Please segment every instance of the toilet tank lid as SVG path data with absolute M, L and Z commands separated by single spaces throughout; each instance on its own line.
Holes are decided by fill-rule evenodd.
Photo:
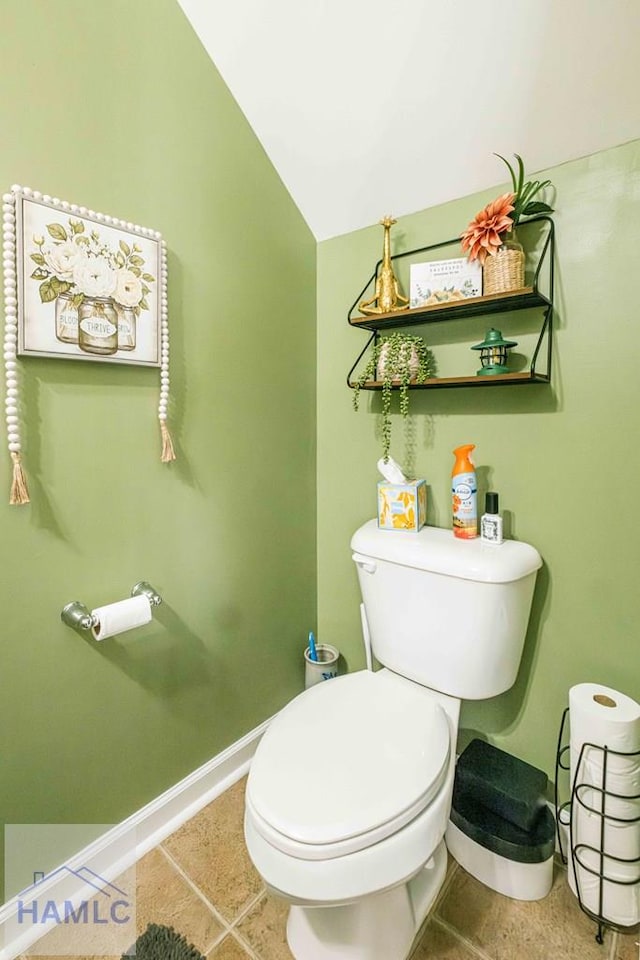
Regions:
M 457 578 L 486 583 L 506 583 L 521 579 L 538 570 L 543 562 L 537 550 L 527 543 L 507 539 L 500 545 L 485 543 L 479 538 L 464 540 L 455 537 L 452 530 L 426 526 L 418 532 L 379 530 L 376 520 L 370 520 L 355 532 L 351 541 L 351 547 L 354 552 L 368 557 Z

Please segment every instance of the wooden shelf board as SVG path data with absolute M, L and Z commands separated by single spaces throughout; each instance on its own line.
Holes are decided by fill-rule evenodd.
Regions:
M 533 374 L 529 371 L 486 376 L 472 376 L 437 378 L 429 378 L 423 383 L 413 383 L 409 384 L 409 389 L 428 389 L 464 386 L 489 386 L 503 384 L 543 383 L 549 383 L 549 377 L 538 373 Z M 381 381 L 368 381 L 360 388 L 367 390 L 381 390 L 383 385 Z M 399 389 L 399 385 L 394 384 L 392 389 Z M 354 384 L 350 381 L 349 386 L 353 388 Z
M 527 307 L 538 307 L 551 305 L 549 300 L 532 286 L 527 286 L 513 291 L 485 296 L 468 298 L 409 309 L 405 309 L 384 314 L 379 314 L 349 318 L 349 322 L 352 326 L 373 329 L 381 329 L 387 327 L 407 325 L 418 322 L 427 323 L 482 314 L 484 315 Z

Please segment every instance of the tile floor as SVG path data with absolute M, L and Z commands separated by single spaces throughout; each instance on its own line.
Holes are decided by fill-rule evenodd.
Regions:
M 243 839 L 243 800 L 245 783 L 242 779 L 136 864 L 137 926 L 141 933 L 149 922 L 173 926 L 209 960 L 292 960 L 285 939 L 286 905 L 267 894 L 247 855 Z M 566 882 L 566 872 L 558 867 L 552 891 L 544 901 L 528 903 L 511 900 L 487 889 L 451 860 L 445 885 L 412 953 L 413 960 L 608 960 L 608 943 L 600 947 L 594 940 L 595 926 L 581 912 Z M 637 937 L 621 936 L 617 960 L 638 960 Z M 30 960 L 48 958 L 47 941 L 40 941 L 28 955 Z

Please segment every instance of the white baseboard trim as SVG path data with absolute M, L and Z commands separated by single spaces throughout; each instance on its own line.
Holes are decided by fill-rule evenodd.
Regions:
M 62 904 L 67 900 L 76 907 L 95 894 L 95 890 L 73 871 L 93 871 L 106 881 L 112 881 L 146 854 L 247 773 L 259 742 L 270 722 L 270 718 L 125 820 L 108 831 L 66 861 L 61 870 L 54 870 L 38 884 L 38 899 Z M 21 927 L 18 920 L 19 895 L 6 902 L 0 910 L 0 960 L 13 960 L 56 925 L 54 920 L 48 924 L 30 924 Z

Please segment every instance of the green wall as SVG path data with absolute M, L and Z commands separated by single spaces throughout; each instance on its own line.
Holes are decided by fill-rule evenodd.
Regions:
M 4 0 L 0 36 L 1 191 L 16 183 L 162 231 L 168 245 L 172 392 L 170 420 L 179 460 L 161 465 L 157 414 L 159 370 L 29 357 L 20 363 L 23 388 L 23 443 L 32 503 L 22 507 L 8 507 L 10 464 L 4 444 L 0 452 L 0 475 L 7 497 L 0 510 L 2 642 L 0 646 L 1 818 L 4 823 L 118 822 L 203 763 L 278 709 L 303 686 L 301 652 L 316 615 L 315 526 L 315 241 L 175 0 L 115 0 L 109 4 L 72 0 Z M 125 597 L 140 578 L 149 580 L 165 598 L 152 625 L 98 646 L 60 623 L 60 610 L 75 598 L 91 607 Z
M 366 335 L 347 326 L 346 313 L 380 255 L 382 231 L 376 226 L 317 245 L 253 134 L 174 0 L 88 4 L 81 1 L 5 0 L 0 45 L 1 183 L 23 185 L 161 230 L 169 246 L 172 383 L 171 423 L 179 459 L 171 466 L 160 464 L 157 421 L 158 373 L 147 369 L 31 358 L 22 361 L 24 454 L 33 503 L 0 509 L 2 642 L 0 650 L 2 822 L 119 822 L 282 706 L 302 685 L 300 653 L 307 630 L 315 625 L 317 585 L 319 639 L 339 645 L 351 670 L 362 666 L 356 577 L 348 547 L 352 530 L 374 514 L 379 395 L 366 394 L 356 415 L 344 378 Z M 633 484 L 640 468 L 636 436 L 640 359 L 633 263 L 640 206 L 640 142 L 545 171 L 557 187 L 557 299 L 553 385 L 413 393 L 408 435 L 395 416 L 392 453 L 429 481 L 429 523 L 449 527 L 449 479 L 454 445 L 475 441 L 482 482 L 498 490 L 511 534 L 536 545 L 544 558 L 521 672 L 513 691 L 493 701 L 463 706 L 464 736 L 475 730 L 552 773 L 557 726 L 571 684 L 595 679 L 640 697 L 640 671 L 632 648 L 639 615 Z M 99 646 L 60 624 L 60 609 L 73 598 L 92 606 L 124 597 L 139 578 L 151 581 L 166 599 L 150 626 Z M 497 189 L 402 218 L 393 235 L 395 252 L 455 236 Z M 467 351 L 491 323 L 480 320 L 450 349 L 438 327 L 425 330 L 442 364 L 471 364 Z M 503 330 L 526 343 L 533 324 L 521 315 L 504 319 Z M 0 471 L 9 492 L 10 462 L 2 447 Z
M 583 681 L 601 682 L 640 698 L 640 666 L 635 651 L 640 611 L 638 525 L 635 485 L 640 474 L 640 453 L 637 438 L 640 373 L 636 253 L 640 203 L 640 141 L 542 172 L 556 185 L 557 281 L 552 385 L 412 392 L 409 433 L 405 436 L 395 402 L 391 455 L 404 464 L 408 451 L 417 475 L 428 478 L 429 523 L 450 528 L 450 477 L 453 447 L 466 441 L 477 444 L 476 461 L 484 488 L 497 489 L 513 535 L 538 547 L 543 559 L 520 676 L 512 691 L 491 701 L 464 705 L 461 721 L 464 738 L 473 730 L 553 774 L 557 730 L 569 687 Z M 356 573 L 348 551 L 351 533 L 375 513 L 376 463 L 382 447 L 377 435 L 380 394 L 363 393 L 360 412 L 353 413 L 345 375 L 365 342 L 366 333 L 347 326 L 346 315 L 382 252 L 382 229 L 377 226 L 320 243 L 318 262 L 318 594 L 320 635 L 343 650 L 352 669 L 362 665 Z M 507 187 L 503 186 L 401 219 L 391 235 L 394 253 L 458 236 L 478 209 Z M 468 350 L 493 323 L 515 340 L 526 341 L 536 320 L 527 313 L 473 320 L 454 349 L 459 374 L 475 372 L 479 357 Z M 447 369 L 452 363 L 444 339 L 460 339 L 460 328 L 439 324 L 420 329 Z M 445 256 L 462 255 L 451 247 Z

